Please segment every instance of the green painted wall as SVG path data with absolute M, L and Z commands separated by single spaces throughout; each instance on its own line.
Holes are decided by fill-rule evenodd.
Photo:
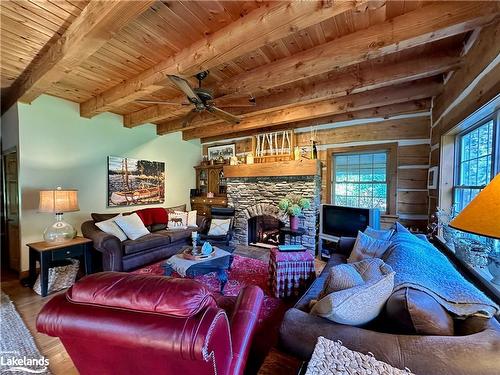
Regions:
M 28 253 L 26 243 L 42 240 L 43 229 L 53 221 L 52 214 L 38 213 L 38 190 L 58 187 L 79 189 L 79 212 L 65 214 L 65 219 L 77 228 L 79 233 L 81 222 L 90 219 L 90 212 L 114 212 L 131 210 L 128 208 L 107 208 L 107 156 L 124 156 L 166 162 L 166 200 L 163 206 L 167 207 L 189 202 L 189 189 L 195 187 L 195 176 L 193 167 L 201 161 L 201 147 L 199 141 L 183 141 L 180 132 L 164 136 L 157 136 L 154 125 L 146 125 L 132 129 L 123 128 L 121 116 L 108 113 L 102 114 L 90 119 L 80 117 L 78 104 L 45 95 L 35 100 L 31 105 L 19 104 L 19 129 L 21 214 L 22 270 L 28 269 Z

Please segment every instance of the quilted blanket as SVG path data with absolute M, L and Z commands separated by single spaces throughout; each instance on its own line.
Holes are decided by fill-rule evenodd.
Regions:
M 391 239 L 392 243 L 383 256 L 383 260 L 392 267 L 395 272 L 395 284 L 394 291 L 407 287 L 424 291 L 432 296 L 446 309 L 459 317 L 465 317 L 473 315 L 491 317 L 498 314 L 499 307 L 459 273 L 445 256 L 429 242 L 420 239 L 409 233 L 396 233 Z

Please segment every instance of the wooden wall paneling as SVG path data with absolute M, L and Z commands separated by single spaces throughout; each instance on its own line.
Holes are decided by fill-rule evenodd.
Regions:
M 412 113 L 426 112 L 430 111 L 430 99 L 425 99 L 391 105 L 370 108 L 363 110 L 348 112 L 340 114 L 301 121 L 288 123 L 272 127 L 265 127 L 260 129 L 244 131 L 225 135 L 218 135 L 201 139 L 201 143 L 214 142 L 229 138 L 235 138 L 251 136 L 259 132 L 263 132 L 310 127 L 345 121 L 366 119 L 375 118 L 382 118 L 389 119 L 392 117 Z
M 429 159 L 430 165 L 431 167 L 440 165 L 439 164 L 440 158 L 440 149 L 439 148 L 432 150 L 430 153 L 430 161 Z
M 427 189 L 428 169 L 398 169 L 398 189 Z M 399 151 L 402 150 L 400 146 Z
M 442 118 L 441 123 L 440 131 L 442 135 L 451 130 L 471 114 L 486 104 L 500 93 L 500 64 L 496 64 L 494 68 L 481 78 L 477 80 L 477 85 L 471 91 L 467 97 L 461 102 L 459 106 L 456 106 Z M 498 60 L 500 63 L 500 54 Z
M 454 74 L 450 80 L 445 84 L 443 92 L 435 98 L 433 110 L 433 122 L 437 122 L 442 118 L 444 114 L 450 111 L 452 107 L 458 105 L 460 101 L 466 98 L 468 88 L 472 85 L 474 80 L 492 64 L 497 64 L 500 60 L 500 35 L 499 20 L 490 25 L 483 28 L 479 34 L 478 38 L 465 57 L 464 66 Z
M 428 210 L 428 191 L 398 191 L 397 197 L 398 203 L 398 213 L 413 214 L 427 214 Z
M 341 127 L 333 129 L 328 129 L 317 133 L 320 140 L 320 144 L 338 144 L 350 142 L 379 141 L 386 141 L 404 139 L 425 139 L 428 135 L 428 129 L 430 120 L 428 116 L 402 119 L 397 119 L 352 126 Z M 299 145 L 308 141 L 309 133 L 299 133 L 297 139 Z
M 429 160 L 430 145 L 426 144 L 419 145 L 403 146 L 399 147 L 399 151 L 398 159 L 399 165 L 428 165 Z

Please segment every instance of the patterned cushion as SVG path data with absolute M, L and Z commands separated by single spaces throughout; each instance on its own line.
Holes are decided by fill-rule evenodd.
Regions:
M 169 213 L 168 222 L 168 226 L 167 224 L 168 229 L 183 229 L 187 228 L 188 214 L 189 213 L 185 212 L 176 211 L 172 213 Z
M 352 264 L 342 264 L 337 266 L 332 267 L 329 272 L 329 275 L 325 281 L 323 289 L 319 297 L 320 299 L 329 294 L 338 291 L 354 287 L 365 283 L 363 279 L 359 273 Z
M 349 325 L 361 325 L 369 322 L 378 316 L 392 292 L 394 285 L 394 273 L 391 267 L 387 265 L 380 259 L 370 259 L 354 265 L 363 278 L 366 283 L 351 288 L 331 293 L 321 299 L 315 304 L 311 310 L 311 314 L 320 316 L 338 323 Z
M 339 341 L 335 342 L 320 336 L 315 347 L 307 368 L 306 375 L 341 374 L 363 375 L 367 374 L 402 375 L 413 375 L 408 369 L 401 370 L 393 367 L 387 363 L 376 360 L 372 355 L 368 355 L 353 351 L 342 345 Z
M 231 222 L 231 219 L 212 219 L 211 222 L 210 228 L 208 234 L 210 236 L 221 236 L 226 235 L 229 230 Z
M 358 230 L 358 235 L 351 254 L 348 259 L 348 263 L 358 262 L 365 259 L 374 258 L 381 258 L 384 253 L 389 247 L 392 243 L 389 241 L 375 239 L 359 231 Z

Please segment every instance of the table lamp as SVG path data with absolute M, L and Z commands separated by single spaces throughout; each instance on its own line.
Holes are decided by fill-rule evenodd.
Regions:
M 76 230 L 70 224 L 63 221 L 63 212 L 70 212 L 79 211 L 77 190 L 70 189 L 64 190 L 59 186 L 56 190 L 44 190 L 40 191 L 39 212 L 46 212 L 55 213 L 55 222 L 46 228 L 43 234 L 45 242 L 64 242 L 73 239 L 76 235 Z
M 470 233 L 488 237 L 494 239 L 494 251 L 499 252 L 500 236 L 500 174 L 498 174 L 490 182 L 449 224 L 450 227 Z M 500 261 L 499 254 L 490 257 L 489 269 L 494 278 L 491 282 L 500 285 Z

